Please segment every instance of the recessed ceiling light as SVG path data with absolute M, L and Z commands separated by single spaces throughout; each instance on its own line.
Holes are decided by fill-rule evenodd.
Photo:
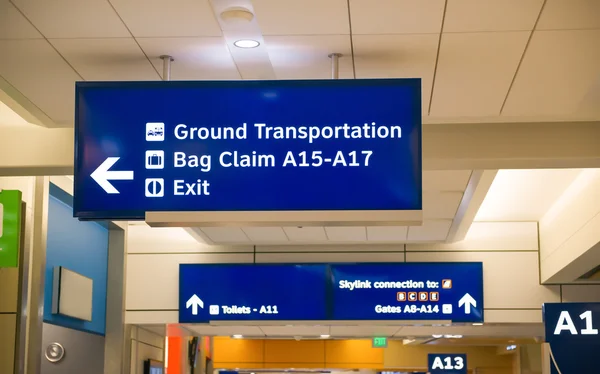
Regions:
M 476 326 L 483 326 L 483 323 L 474 323 L 471 325 Z
M 443 337 L 443 335 L 438 335 L 434 334 L 433 336 L 432 334 L 432 337 L 438 339 Z
M 236 334 L 232 336 L 234 339 L 239 339 L 243 338 L 243 336 L 238 334 Z
M 245 48 L 245 49 L 258 47 L 260 44 L 259 42 L 254 40 L 248 39 L 242 39 L 235 42 L 234 43 L 235 46 L 239 48 Z
M 319 336 L 324 339 L 325 339 L 330 337 L 331 336 L 327 334 L 323 334 Z

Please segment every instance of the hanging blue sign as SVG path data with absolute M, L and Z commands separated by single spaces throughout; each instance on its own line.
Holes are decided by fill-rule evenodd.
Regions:
M 483 308 L 482 263 L 400 263 L 396 264 L 347 264 L 335 265 L 317 264 L 303 265 L 285 264 L 281 265 L 265 264 L 180 264 L 179 323 L 205 323 L 210 321 L 307 320 L 450 320 L 458 322 L 483 322 Z
M 200 323 L 212 321 L 223 321 L 266 320 L 270 321 L 287 320 L 326 320 L 326 265 L 276 265 L 264 264 L 256 265 L 250 264 L 238 265 L 180 264 L 179 323 Z
M 450 320 L 454 322 L 483 322 L 483 272 L 482 263 L 382 263 L 357 265 L 347 264 L 332 265 L 333 293 L 333 318 L 337 320 Z
M 467 359 L 466 354 L 428 354 L 428 368 L 429 374 L 467 374 Z
M 298 211 L 420 211 L 422 207 L 421 134 L 421 79 L 367 80 L 148 82 L 78 82 L 76 86 L 74 216 L 84 219 L 144 219 L 145 212 L 180 211 L 225 212 Z
M 545 329 L 545 338 L 550 347 L 550 357 L 552 374 L 560 374 L 595 373 L 599 371 L 600 363 L 598 356 L 600 349 L 600 303 L 549 303 L 543 305 L 543 314 Z

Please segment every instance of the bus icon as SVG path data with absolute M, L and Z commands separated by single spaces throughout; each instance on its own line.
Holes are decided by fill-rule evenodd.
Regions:
M 165 126 L 164 123 L 159 123 L 149 122 L 151 123 L 146 123 L 146 141 L 164 141 Z

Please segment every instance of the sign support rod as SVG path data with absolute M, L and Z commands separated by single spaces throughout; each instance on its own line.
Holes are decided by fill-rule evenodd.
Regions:
M 171 62 L 175 60 L 169 55 L 163 55 L 159 57 L 163 60 L 163 74 L 162 76 L 164 81 L 170 81 L 171 79 Z
M 331 65 L 332 79 L 339 79 L 339 58 L 343 55 L 339 53 L 333 53 L 328 55 L 328 56 L 331 60 Z

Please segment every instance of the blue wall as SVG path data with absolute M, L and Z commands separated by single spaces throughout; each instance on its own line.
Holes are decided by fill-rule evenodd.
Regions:
M 47 241 L 45 291 L 44 300 L 44 321 L 56 325 L 88 332 L 105 335 L 107 269 L 108 263 L 108 228 L 94 222 L 81 222 L 73 218 L 72 197 L 54 185 L 51 185 L 48 212 L 48 232 Z M 59 315 L 52 314 L 53 267 L 62 266 L 93 279 L 93 298 L 92 321 L 84 321 Z

